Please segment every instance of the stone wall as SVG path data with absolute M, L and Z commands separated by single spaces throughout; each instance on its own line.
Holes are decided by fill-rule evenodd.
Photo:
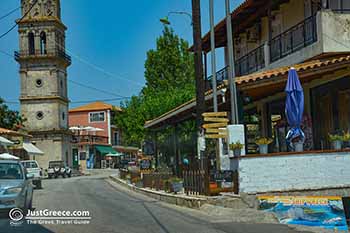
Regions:
M 266 156 L 247 158 L 241 158 L 238 165 L 239 173 L 239 182 L 240 192 L 245 193 L 257 193 L 282 192 L 296 190 L 311 190 L 350 187 L 350 152 L 343 152 L 339 153 L 329 153 L 305 154 L 278 156 Z

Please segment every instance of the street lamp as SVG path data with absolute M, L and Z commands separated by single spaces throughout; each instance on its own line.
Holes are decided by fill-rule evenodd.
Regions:
M 192 21 L 192 15 L 190 13 L 182 11 L 172 11 L 170 12 L 169 12 L 167 16 L 163 18 L 159 19 L 161 20 L 159 21 L 165 25 L 169 25 L 171 24 L 169 20 L 169 16 L 172 14 L 182 15 L 186 15 L 190 18 L 191 22 L 191 26 L 193 24 Z

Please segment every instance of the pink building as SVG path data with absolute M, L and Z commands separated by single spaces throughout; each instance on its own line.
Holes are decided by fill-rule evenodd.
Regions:
M 117 127 L 112 124 L 113 120 L 122 110 L 116 106 L 101 102 L 96 102 L 75 108 L 69 110 L 69 127 L 73 134 L 72 141 L 73 166 L 77 168 L 80 166 L 83 170 L 87 163 L 87 167 L 101 168 L 113 166 L 113 163 L 115 163 L 116 159 L 120 154 L 113 147 L 121 146 L 121 131 L 117 129 Z

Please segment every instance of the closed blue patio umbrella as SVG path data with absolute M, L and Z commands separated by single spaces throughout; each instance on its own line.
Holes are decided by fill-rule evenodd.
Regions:
M 288 132 L 286 138 L 288 144 L 293 148 L 292 144 L 292 140 L 299 137 L 301 141 L 304 141 L 305 136 L 303 132 L 300 127 L 302 120 L 304 108 L 304 96 L 303 89 L 300 82 L 298 75 L 295 69 L 292 67 L 288 73 L 288 77 L 287 84 L 285 90 L 286 94 L 287 94 L 286 98 L 285 111 L 288 123 L 291 128 Z

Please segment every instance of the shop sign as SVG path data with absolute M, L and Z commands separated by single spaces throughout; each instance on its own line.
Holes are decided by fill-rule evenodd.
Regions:
M 288 224 L 293 224 L 327 228 L 328 229 L 334 229 L 347 231 L 347 227 L 342 198 L 337 196 L 266 196 L 258 196 L 259 204 L 259 209 L 264 211 L 273 212 L 281 223 Z

